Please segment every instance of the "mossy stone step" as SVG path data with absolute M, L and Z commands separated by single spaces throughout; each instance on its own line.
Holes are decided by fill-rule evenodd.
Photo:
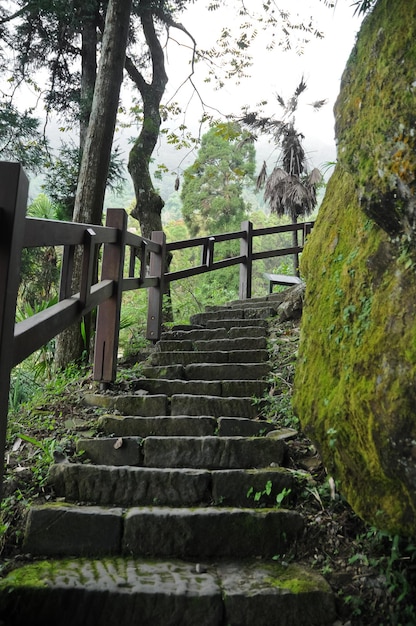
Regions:
M 213 317 L 205 321 L 204 325 L 208 330 L 218 328 L 223 328 L 229 331 L 234 328 L 244 328 L 251 327 L 255 323 L 256 327 L 268 329 L 268 323 L 267 319 L 254 319 L 234 318 L 232 319 L 226 318 L 219 320 Z
M 250 381 L 245 380 L 227 381 L 215 381 L 197 380 L 187 381 L 178 379 L 150 378 L 142 378 L 130 383 L 130 387 L 135 391 L 142 390 L 154 395 L 160 394 L 170 396 L 176 394 L 185 394 L 202 395 L 251 397 L 255 396 L 259 397 L 263 396 L 268 387 L 267 382 L 254 380 Z
M 208 507 L 184 508 L 149 506 L 127 508 L 115 507 L 108 509 L 104 507 L 57 504 L 32 507 L 29 511 L 23 550 L 33 555 L 42 555 L 47 557 L 66 556 L 108 556 L 113 555 L 194 558 L 228 558 L 271 557 L 285 553 L 290 545 L 303 532 L 304 522 L 302 515 L 295 511 L 283 509 L 256 509 L 228 507 Z
M 178 379 L 193 381 L 195 380 L 216 381 L 220 380 L 225 381 L 234 381 L 239 380 L 256 381 L 264 379 L 270 373 L 270 365 L 268 361 L 260 362 L 253 362 L 247 361 L 236 363 L 192 363 L 185 365 L 180 364 L 170 365 L 160 365 L 144 366 L 141 371 L 143 375 L 149 378 L 162 378 L 171 380 Z
M 191 322 L 198 325 L 205 326 L 208 322 L 213 321 L 220 326 L 221 322 L 225 320 L 251 320 L 251 324 L 256 319 L 266 319 L 275 315 L 278 307 L 271 303 L 269 306 L 256 308 L 251 307 L 247 308 L 227 308 L 223 310 L 212 312 L 199 313 L 191 316 Z
M 228 337 L 228 333 L 225 328 L 213 329 L 210 330 L 202 328 L 194 329 L 196 328 L 190 328 L 189 330 L 181 329 L 183 330 L 174 329 L 162 332 L 161 337 L 162 340 L 188 340 L 193 341 L 197 340 L 224 339 Z
M 99 418 L 99 428 L 108 435 L 113 435 L 119 437 L 129 437 L 170 436 L 191 436 L 195 437 L 208 436 L 241 436 L 248 437 L 264 435 L 275 430 L 273 423 L 247 418 L 230 417 L 196 416 L 182 415 L 150 417 L 127 416 L 106 414 Z
M 279 623 L 288 626 L 327 626 L 335 621 L 336 615 L 333 596 L 328 584 L 319 574 L 293 564 L 283 566 L 277 563 L 235 562 L 208 563 L 204 566 L 177 560 L 151 560 L 128 558 L 108 558 L 104 559 L 81 559 L 51 560 L 28 564 L 9 573 L 0 583 L 0 618 L 9 626 L 44 626 L 52 623 L 61 626 L 114 626 L 139 624 L 146 626 L 221 626 L 228 624 L 243 626 L 272 626 L 278 615 Z
M 267 337 L 267 324 L 261 325 L 258 323 L 262 320 L 249 321 L 251 320 L 242 320 L 246 323 L 242 326 L 234 326 L 227 329 L 222 327 L 218 328 L 192 330 L 186 331 L 175 330 L 163 332 L 161 336 L 161 340 L 188 340 L 190 341 L 207 340 L 232 339 L 246 336 L 255 337 Z
M 161 339 L 156 346 L 156 351 L 166 352 L 170 351 L 174 352 L 181 351 L 196 351 L 201 352 L 244 350 L 267 349 L 267 341 L 265 337 L 251 337 L 245 334 L 243 337 L 233 338 L 214 339 L 202 340 L 171 340 Z
M 67 502 L 82 502 L 100 506 L 125 507 L 151 505 L 181 507 L 207 506 L 209 505 L 233 507 L 256 508 L 275 505 L 277 496 L 284 490 L 291 490 L 284 503 L 292 502 L 310 477 L 284 468 L 272 468 L 224 470 L 207 470 L 183 468 L 143 468 L 122 466 L 118 467 L 72 463 L 64 463 L 51 466 L 48 479 L 58 497 L 64 497 Z
M 210 415 L 215 417 L 226 416 L 235 417 L 256 418 L 259 412 L 250 397 L 227 397 L 203 395 L 181 394 L 176 394 L 171 397 L 171 415 L 188 415 L 192 416 L 205 415 Z
M 259 350 L 243 350 L 223 351 L 219 350 L 202 352 L 192 351 L 155 352 L 150 355 L 149 361 L 149 365 L 158 366 L 165 366 L 178 364 L 181 365 L 187 365 L 195 363 L 254 363 L 267 361 L 269 357 L 268 351 L 264 348 Z
M 164 394 L 153 395 L 143 394 L 138 395 L 130 394 L 120 395 L 116 396 L 107 394 L 100 394 L 86 394 L 83 401 L 88 405 L 102 408 L 108 410 L 114 410 L 126 414 L 132 415 L 151 416 L 164 415 L 168 414 L 168 397 Z
M 260 380 L 265 378 L 270 372 L 270 364 L 267 362 L 252 362 L 248 360 L 247 362 L 229 363 L 195 363 L 187 365 L 183 368 L 184 378 L 188 380 L 198 380 L 202 379 L 209 380 L 251 380 Z
M 100 465 L 107 464 L 116 466 L 127 465 L 149 467 L 179 467 L 217 469 L 229 469 L 266 467 L 272 464 L 277 466 L 282 464 L 287 446 L 283 440 L 265 437 L 225 437 L 210 436 L 206 437 L 147 437 L 143 439 L 139 437 L 114 437 L 90 439 L 78 439 L 77 448 L 79 452 L 83 451 L 85 455 L 92 463 Z

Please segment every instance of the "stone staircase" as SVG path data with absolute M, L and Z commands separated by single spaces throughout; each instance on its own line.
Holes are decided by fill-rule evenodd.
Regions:
M 314 572 L 284 560 L 305 527 L 303 517 L 293 508 L 276 507 L 276 496 L 286 492 L 289 506 L 304 484 L 304 477 L 285 467 L 287 431 L 276 430 L 274 425 L 259 419 L 251 397 L 264 395 L 269 368 L 267 346 L 267 319 L 285 307 L 280 293 L 263 299 L 234 303 L 192 317 L 191 324 L 165 333 L 147 362 L 143 377 L 135 381 L 131 395 L 94 394 L 85 399 L 89 404 L 107 409 L 100 419 L 101 437 L 78 440 L 78 451 L 84 456 L 84 462 L 64 462 L 51 466 L 50 476 L 57 498 L 56 502 L 30 508 L 23 549 L 32 556 L 29 563 L 10 572 L 0 583 L 0 618 L 6 626 L 48 624 L 70 625 L 233 626 L 292 626 L 332 624 L 335 619 L 334 598 L 326 581 Z

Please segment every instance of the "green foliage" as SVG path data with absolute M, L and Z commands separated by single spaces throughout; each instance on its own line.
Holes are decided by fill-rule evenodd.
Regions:
M 72 219 L 80 162 L 80 150 L 75 144 L 62 142 L 57 156 L 48 162 L 46 171 L 44 188 L 48 196 L 56 207 L 55 216 L 53 219 L 71 221 Z M 110 161 L 107 182 L 107 190 L 121 193 L 124 180 L 122 159 L 118 147 L 112 153 Z
M 2 160 L 18 161 L 27 169 L 34 172 L 40 172 L 43 163 L 47 156 L 48 143 L 46 139 L 39 130 L 40 121 L 32 116 L 32 112 L 27 110 L 22 113 L 9 101 L 0 103 L 0 156 Z
M 242 220 L 246 218 L 248 209 L 242 195 L 244 185 L 252 182 L 254 171 L 255 154 L 253 144 L 241 142 L 243 136 L 238 126 L 234 124 L 224 124 L 211 128 L 203 137 L 196 161 L 184 173 L 184 182 L 181 193 L 181 197 L 183 204 L 182 212 L 191 236 L 220 233 L 229 230 L 238 230 Z
M 416 622 L 416 606 L 414 592 L 416 581 L 416 545 L 413 539 L 381 531 L 371 525 L 362 533 L 357 536 L 355 542 L 356 550 L 349 559 L 349 564 L 359 563 L 376 571 L 383 582 L 388 596 L 389 614 L 384 616 L 385 620 L 380 619 L 379 626 L 387 626 L 391 624 L 410 626 Z M 352 607 L 352 616 L 359 616 L 365 609 L 365 605 L 355 596 L 346 595 L 343 600 Z

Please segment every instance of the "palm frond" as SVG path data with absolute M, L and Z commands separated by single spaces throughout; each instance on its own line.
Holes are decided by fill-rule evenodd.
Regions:
M 312 185 L 316 185 L 320 183 L 322 180 L 322 175 L 319 169 L 318 168 L 314 168 L 310 173 L 308 176 L 308 184 L 312 186 Z
M 323 107 L 328 101 L 327 99 L 321 99 L 323 100 L 318 100 L 308 104 L 310 105 L 308 106 L 312 106 L 316 111 Z
M 307 85 L 305 81 L 303 76 L 302 76 L 301 80 L 294 93 L 295 97 L 297 98 L 307 89 Z
M 256 183 L 256 189 L 257 191 L 261 189 L 264 186 L 267 179 L 267 169 L 266 162 L 264 161 L 260 172 L 257 178 Z

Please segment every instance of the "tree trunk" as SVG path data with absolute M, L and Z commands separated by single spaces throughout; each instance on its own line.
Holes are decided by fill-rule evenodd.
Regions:
M 163 200 L 155 190 L 151 178 L 149 168 L 152 154 L 158 140 L 161 123 L 159 108 L 168 80 L 165 69 L 163 50 L 156 33 L 153 18 L 151 11 L 147 10 L 141 15 L 141 21 L 147 44 L 150 51 L 152 62 L 152 82 L 148 84 L 129 58 L 126 59 L 126 68 L 129 75 L 139 90 L 143 101 L 143 122 L 141 131 L 132 148 L 129 155 L 128 169 L 134 185 L 136 200 L 136 205 L 132 212 L 132 216 L 139 220 L 142 236 L 150 237 L 152 230 L 162 230 L 161 212 L 164 205 Z
M 124 65 L 131 6 L 131 0 L 110 0 L 107 10 L 100 61 L 94 92 L 91 114 L 82 157 L 75 201 L 74 214 L 74 221 L 95 224 L 101 223 L 105 190 L 114 132 Z M 58 337 L 55 360 L 57 368 L 61 368 L 71 361 L 80 359 L 84 348 L 79 323 L 65 331 Z M 79 291 L 82 256 L 79 251 L 75 258 L 73 280 L 73 292 Z
M 97 71 L 97 22 L 98 2 L 92 11 L 88 11 L 88 5 L 85 10 L 82 20 L 81 35 L 81 84 L 80 107 L 80 148 L 82 153 L 85 143 L 91 111 Z
M 300 276 L 299 267 L 299 256 L 297 252 L 295 252 L 292 257 L 293 261 L 293 263 L 294 275 L 298 277 Z M 298 232 L 299 231 L 296 230 L 292 231 L 292 247 L 297 249 L 298 245 Z M 296 216 L 292 216 L 292 223 L 295 224 L 297 223 L 297 219 Z

